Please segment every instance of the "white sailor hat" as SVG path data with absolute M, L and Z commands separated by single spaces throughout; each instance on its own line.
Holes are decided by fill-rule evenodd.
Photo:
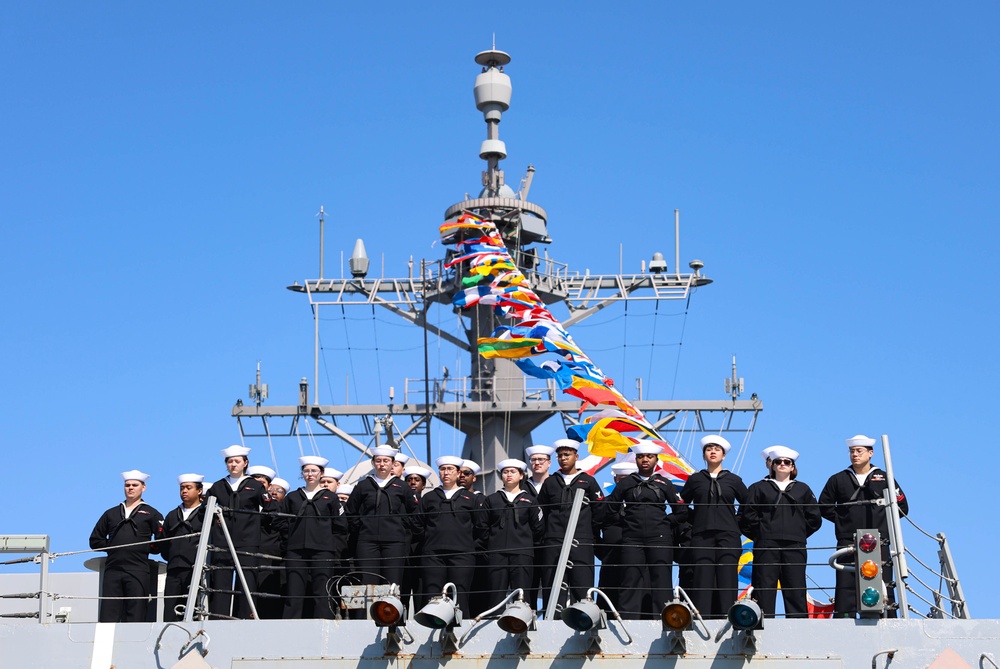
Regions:
M 873 448 L 877 440 L 868 437 L 862 434 L 858 434 L 853 437 L 846 440 L 847 447 L 864 447 Z
M 663 452 L 663 447 L 650 440 L 642 440 L 630 447 L 631 452 L 638 454 L 654 454 L 658 455 Z
M 239 445 L 232 445 L 221 451 L 222 455 L 227 459 L 230 457 L 240 456 L 247 457 L 252 449 Z
M 513 459 L 506 459 L 499 462 L 496 467 L 496 473 L 501 474 L 503 469 L 512 467 L 520 470 L 523 472 L 527 470 L 527 465 L 523 460 Z
M 481 467 L 475 462 L 471 460 L 463 460 L 461 467 L 470 469 L 474 475 L 478 475 L 481 471 Z
M 409 466 L 404 468 L 404 479 L 412 475 L 418 475 L 427 480 L 432 474 L 431 470 L 423 467 L 414 465 L 415 466 Z
M 356 485 L 350 483 L 346 483 L 339 486 L 336 491 L 338 495 L 343 495 L 350 496 L 354 489 Z
M 394 455 L 394 460 L 405 465 L 410 459 L 410 457 L 404 454 L 400 451 Z
M 325 468 L 329 461 L 325 457 L 309 455 L 311 456 L 303 456 L 298 459 L 298 461 L 300 468 L 309 465 L 313 465 L 319 467 L 321 470 Z
M 191 473 L 187 473 L 181 475 L 177 477 L 178 484 L 189 483 L 204 483 L 204 476 L 202 475 Z
M 142 472 L 138 470 L 131 470 L 120 473 L 123 481 L 135 480 L 144 483 L 147 481 L 150 475 Z
M 775 448 L 778 448 L 778 446 L 769 446 L 761 451 L 760 455 L 765 461 L 769 460 L 773 458 L 773 452 Z
M 721 447 L 726 455 L 730 451 L 731 447 L 730 443 L 726 439 L 719 435 L 707 435 L 700 440 L 701 447 L 703 449 L 709 445 L 716 445 Z
M 343 477 L 344 473 L 334 468 L 326 467 L 323 472 L 321 478 L 332 478 L 338 481 Z
M 387 445 L 379 445 L 368 450 L 371 457 L 382 456 L 386 456 L 394 458 L 397 454 L 397 450 L 391 446 Z
M 550 457 L 555 453 L 555 449 L 550 446 L 544 445 L 533 445 L 525 449 L 526 456 L 529 457 L 536 455 L 544 455 Z
M 559 439 L 553 442 L 552 446 L 555 451 L 561 448 L 569 448 L 579 452 L 580 442 L 572 439 L 566 438 L 562 438 L 564 439 Z
M 255 465 L 249 467 L 247 470 L 247 475 L 252 477 L 258 475 L 264 475 L 269 481 L 273 480 L 276 475 L 276 471 L 269 467 L 261 465 Z
M 778 458 L 788 458 L 794 461 L 798 459 L 800 453 L 786 446 L 778 445 L 771 447 L 771 460 Z
M 439 457 L 435 460 L 435 465 L 439 468 L 443 466 L 450 465 L 460 468 L 463 466 L 463 459 L 457 456 L 446 455 Z
M 611 465 L 612 472 L 616 475 L 627 475 L 638 472 L 638 468 L 635 462 L 621 461 L 622 462 L 617 462 Z
M 272 485 L 282 488 L 286 493 L 290 491 L 290 486 L 288 482 L 284 479 L 279 477 L 275 477 L 271 482 L 271 486 Z

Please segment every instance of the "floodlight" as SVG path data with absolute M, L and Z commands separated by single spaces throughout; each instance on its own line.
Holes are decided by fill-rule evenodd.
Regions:
M 389 595 L 373 602 L 369 609 L 371 617 L 377 626 L 381 627 L 394 626 L 403 624 L 405 616 L 405 608 L 399 598 L 394 595 Z
M 535 623 L 535 616 L 534 612 L 530 606 L 522 600 L 518 600 L 510 603 L 506 608 L 504 612 L 498 620 L 498 626 L 504 631 L 513 634 L 523 634 L 534 627 Z
M 745 598 L 735 602 L 730 609 L 727 616 L 734 629 L 744 631 L 755 629 L 760 624 L 762 617 L 762 613 L 760 608 L 755 601 Z

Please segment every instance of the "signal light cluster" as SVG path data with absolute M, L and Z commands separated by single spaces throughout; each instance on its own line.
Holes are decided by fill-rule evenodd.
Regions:
M 857 530 L 855 543 L 856 551 L 858 612 L 863 617 L 880 617 L 886 612 L 886 595 L 885 586 L 882 576 L 882 557 L 880 536 L 878 530 Z

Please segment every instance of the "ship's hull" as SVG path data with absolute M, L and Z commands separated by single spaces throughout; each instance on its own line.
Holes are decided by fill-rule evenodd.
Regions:
M 253 669 L 364 667 L 433 667 L 445 664 L 452 668 L 553 667 L 593 666 L 607 663 L 609 667 L 783 667 L 929 667 L 935 660 L 958 656 L 970 667 L 993 666 L 983 655 L 1000 660 L 1000 620 L 766 620 L 763 629 L 754 632 L 756 649 L 747 648 L 740 633 L 735 633 L 722 621 L 711 621 L 683 633 L 687 651 L 681 655 L 657 621 L 631 621 L 623 625 L 614 621 L 598 632 L 600 651 L 595 653 L 588 633 L 574 632 L 560 622 L 539 622 L 535 631 L 527 633 L 527 649 L 519 637 L 502 632 L 493 621 L 467 622 L 455 632 L 461 643 L 456 654 L 442 655 L 439 633 L 411 622 L 403 636 L 399 655 L 385 654 L 386 629 L 378 629 L 369 621 L 276 620 L 272 621 L 222 621 L 176 624 L 153 623 L 111 624 L 77 623 L 43 625 L 30 621 L 0 622 L 0 666 L 7 668 L 60 669 L 66 667 L 171 669 L 193 636 L 203 631 L 189 647 L 192 653 L 207 649 L 203 665 L 196 656 L 186 657 L 182 666 Z

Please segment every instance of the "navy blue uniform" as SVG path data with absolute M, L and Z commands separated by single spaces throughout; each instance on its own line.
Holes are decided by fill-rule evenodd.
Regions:
M 220 507 L 235 548 L 239 552 L 256 553 L 260 551 L 262 511 L 274 511 L 275 505 L 264 485 L 251 477 L 243 476 L 234 491 L 230 485 L 228 478 L 221 479 L 212 485 L 206 496 L 214 496 Z M 211 614 L 249 618 L 251 613 L 246 596 L 237 598 L 234 608 L 231 591 L 243 588 L 238 581 L 234 581 L 235 572 L 234 563 L 217 517 L 212 522 L 211 545 L 224 551 L 211 553 L 212 570 L 210 580 L 211 588 L 220 591 L 212 594 L 209 600 L 209 610 Z M 252 555 L 239 555 L 248 587 L 252 593 L 258 591 L 258 571 L 259 559 Z
M 687 520 L 688 510 L 672 482 L 656 472 L 645 480 L 636 472 L 618 483 L 608 500 L 608 510 L 622 525 L 620 556 L 623 566 L 623 581 L 629 586 L 622 589 L 620 596 L 623 617 L 635 619 L 658 617 L 663 607 L 673 599 L 672 569 L 675 529 Z M 650 586 L 648 593 L 639 586 L 647 573 Z M 651 605 L 644 606 L 643 601 L 647 594 L 651 597 Z
M 417 509 L 417 499 L 411 488 L 398 477 L 392 475 L 384 486 L 379 486 L 374 477 L 368 476 L 357 483 L 346 505 L 346 511 L 355 540 L 355 568 L 362 572 L 363 583 L 372 584 L 380 582 L 379 575 L 388 583 L 402 584 L 412 532 L 412 513 Z
M 543 511 L 545 526 L 542 543 L 544 600 L 547 610 L 560 551 L 567 529 L 573 498 L 577 489 L 584 489 L 585 496 L 574 535 L 576 545 L 570 549 L 569 560 L 574 565 L 566 571 L 565 581 L 568 585 L 573 602 L 585 598 L 587 590 L 594 586 L 594 555 L 595 539 L 605 518 L 605 509 L 600 488 L 594 478 L 580 470 L 568 485 L 561 473 L 550 475 L 544 482 L 538 496 L 538 502 Z
M 469 615 L 469 600 L 475 563 L 476 541 L 485 535 L 487 528 L 486 513 L 476 494 L 459 487 L 449 500 L 441 488 L 434 488 L 419 499 L 416 512 L 413 517 L 415 533 L 421 538 L 421 560 L 423 568 L 423 578 L 424 600 L 441 594 L 441 590 L 446 583 L 451 582 L 456 585 L 459 605 L 464 615 Z
M 853 545 L 857 529 L 878 529 L 882 539 L 883 580 L 886 584 L 887 604 L 895 604 L 895 592 L 890 584 L 893 579 L 893 569 L 888 542 L 888 524 L 885 507 L 872 504 L 876 500 L 883 499 L 888 483 L 885 471 L 873 466 L 868 473 L 863 485 L 859 485 L 853 469 L 848 468 L 830 477 L 819 498 L 823 517 L 834 523 L 838 548 Z M 835 615 L 853 617 L 857 612 L 856 574 L 845 570 L 837 570 L 835 601 Z M 897 481 L 896 487 L 897 501 L 901 515 L 908 514 L 908 503 Z M 886 617 L 897 617 L 896 609 L 891 608 Z M 842 559 L 841 564 L 852 564 L 851 559 Z
M 722 469 L 714 479 L 704 469 L 691 475 L 680 493 L 684 501 L 691 505 L 691 537 L 687 554 L 693 565 L 693 592 L 688 593 L 697 609 L 706 617 L 724 617 L 738 596 L 738 564 L 741 551 L 740 529 L 737 521 L 734 502 L 745 502 L 748 492 L 740 476 Z
M 183 513 L 185 507 L 179 506 L 168 513 L 163 523 L 162 535 L 164 539 L 194 534 L 187 538 L 162 542 L 160 552 L 163 558 L 167 560 L 167 567 L 164 594 L 164 620 L 169 622 L 182 619 L 175 612 L 175 607 L 179 604 L 186 604 L 186 599 L 193 574 L 193 567 L 196 557 L 199 540 L 204 520 L 204 505 L 198 504 L 185 521 Z
M 287 524 L 285 563 L 286 567 L 286 595 L 283 618 L 296 619 L 307 617 L 333 619 L 336 613 L 330 605 L 327 584 L 333 574 L 340 544 L 338 539 L 348 533 L 348 525 L 337 494 L 324 488 L 318 488 L 310 499 L 302 487 L 287 494 L 279 506 Z
M 780 580 L 786 618 L 807 618 L 806 589 L 807 538 L 817 531 L 823 522 L 816 498 L 809 486 L 802 481 L 790 480 L 784 490 L 780 489 L 775 481 L 769 478 L 752 484 L 749 489 L 747 501 L 740 506 L 739 521 L 744 534 L 754 541 L 752 574 L 753 596 L 766 616 L 774 616 L 777 587 Z
M 532 494 L 522 490 L 511 501 L 501 489 L 486 497 L 485 504 L 489 528 L 485 544 L 488 568 L 489 606 L 499 603 L 509 592 L 519 588 L 525 591 L 525 600 L 528 601 L 528 590 L 532 581 L 535 543 L 540 540 L 544 529 L 541 510 Z
M 126 519 L 123 503 L 107 510 L 98 521 L 90 537 L 91 549 L 107 550 L 101 594 L 102 597 L 148 597 L 150 593 L 150 571 L 148 555 L 159 551 L 159 547 L 146 543 L 160 536 L 163 517 L 157 510 L 141 500 Z M 109 599 L 100 601 L 99 622 L 141 622 L 146 620 L 147 600 L 139 599 Z M 115 547 L 134 543 L 141 545 L 115 549 Z
M 279 516 L 276 512 L 280 505 L 276 503 L 274 509 L 264 510 L 261 519 L 261 533 L 259 551 L 262 555 L 276 556 L 274 558 L 260 557 L 258 573 L 258 593 L 264 596 L 255 601 L 261 619 L 282 619 L 284 605 L 280 597 L 287 585 L 286 572 L 280 565 L 285 554 L 287 524 L 286 519 Z

